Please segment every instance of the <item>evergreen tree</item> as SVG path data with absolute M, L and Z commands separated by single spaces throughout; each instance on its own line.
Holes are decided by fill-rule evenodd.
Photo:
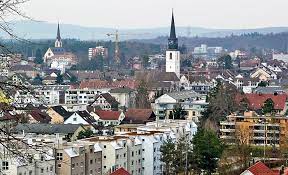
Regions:
M 175 167 L 174 169 L 176 157 L 176 150 L 175 143 L 171 140 L 173 139 L 169 139 L 163 143 L 160 148 L 161 156 L 161 161 L 165 164 L 164 167 L 164 171 L 165 175 L 174 174 L 175 172 Z
M 194 170 L 196 170 L 199 174 L 203 169 L 206 173 L 210 174 L 214 172 L 217 167 L 217 165 L 218 161 L 221 156 L 224 149 L 224 145 L 221 142 L 218 137 L 213 131 L 209 130 L 200 129 L 196 134 L 193 139 L 192 144 L 193 142 L 193 153 L 190 157 L 189 155 L 189 160 L 190 160 Z
M 37 64 L 42 64 L 43 62 L 42 54 L 40 49 L 37 49 L 36 52 L 35 58 L 34 62 Z
M 264 102 L 264 104 L 262 108 L 262 113 L 265 114 L 274 112 L 274 103 L 272 99 L 270 98 L 268 99 Z

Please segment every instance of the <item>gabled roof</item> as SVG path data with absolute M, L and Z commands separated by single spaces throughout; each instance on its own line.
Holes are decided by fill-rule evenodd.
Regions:
M 156 117 L 152 109 L 127 109 L 129 110 L 125 113 L 125 117 L 122 123 L 127 123 L 140 124 L 144 124 L 148 122 L 153 121 L 157 118 Z
M 33 118 L 37 121 L 41 123 L 49 123 L 51 121 L 51 117 L 45 113 L 40 111 L 41 110 L 34 110 L 29 113 L 31 116 Z
M 110 174 L 111 175 L 132 175 L 122 167 L 118 169 Z
M 76 124 L 18 124 L 13 131 L 16 133 L 22 133 L 23 131 L 27 133 L 48 134 L 53 134 L 57 133 L 68 134 L 72 134 L 82 125 Z
M 84 111 L 77 111 L 76 113 L 80 116 L 87 122 L 92 125 L 94 125 L 92 124 L 96 122 L 96 121 L 86 110 Z
M 181 92 L 176 92 L 168 93 L 166 94 L 174 99 L 179 100 L 191 98 L 198 97 L 201 95 L 199 94 L 194 91 L 179 91 Z
M 99 110 L 95 110 L 94 114 L 95 113 L 99 116 L 101 120 L 118 120 L 121 113 L 120 111 L 111 111 Z
M 65 120 L 70 117 L 73 113 L 74 112 L 70 112 L 66 111 L 66 109 L 61 106 L 54 106 L 50 108 L 52 108 L 52 109 L 64 118 L 64 120 Z
M 118 104 L 118 103 L 114 97 L 112 96 L 110 95 L 112 94 L 107 93 L 104 93 L 97 95 L 95 98 L 96 101 L 99 97 L 101 97 L 105 98 L 108 103 L 112 105 L 113 104 Z
M 274 103 L 274 109 L 279 110 L 283 110 L 285 107 L 287 99 L 287 95 L 285 94 L 280 94 L 276 95 L 272 94 L 256 94 L 252 93 L 254 94 L 247 94 L 240 96 L 239 95 L 236 99 L 236 101 L 240 102 L 242 99 L 247 98 L 247 99 L 249 103 L 249 108 L 252 110 L 260 110 L 264 104 L 264 102 L 270 98 Z
M 253 165 L 246 170 L 250 171 L 253 175 L 278 175 L 280 174 L 279 170 L 278 172 L 276 172 L 267 167 L 264 163 L 260 162 L 257 162 L 257 163 Z

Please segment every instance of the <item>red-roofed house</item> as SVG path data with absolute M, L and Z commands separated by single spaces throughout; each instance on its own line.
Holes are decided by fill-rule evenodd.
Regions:
M 240 102 L 245 99 L 247 99 L 249 105 L 249 109 L 257 111 L 257 110 L 261 110 L 266 100 L 271 99 L 274 103 L 274 108 L 278 113 L 283 114 L 286 112 L 287 106 L 287 95 L 285 94 L 277 94 L 279 95 L 271 94 L 244 94 L 246 95 L 239 96 L 237 97 L 237 101 Z
M 123 121 L 121 122 L 124 124 L 146 124 L 148 122 L 155 121 L 156 117 L 152 109 L 131 109 L 131 108 L 125 113 L 125 117 Z
M 278 170 L 272 170 L 263 163 L 261 162 L 257 162 L 257 163 L 251 166 L 246 170 L 239 175 L 280 175 L 280 171 Z
M 111 175 L 132 175 L 130 173 L 123 168 L 122 167 L 118 169 L 110 174 Z
M 99 110 L 95 110 L 90 112 L 90 115 L 94 117 L 94 118 L 98 124 L 103 124 L 105 126 L 114 125 L 119 125 L 125 117 L 125 114 L 123 112 L 119 111 L 111 111 Z
M 29 119 L 29 123 L 50 123 L 51 119 L 51 117 L 47 114 L 43 112 L 42 112 L 39 110 L 35 110 L 31 111 L 28 115 Z

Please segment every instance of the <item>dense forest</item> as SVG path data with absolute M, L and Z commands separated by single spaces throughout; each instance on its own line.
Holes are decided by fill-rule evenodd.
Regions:
M 11 41 L 5 40 L 5 45 L 11 52 L 16 53 L 21 53 L 25 57 L 29 57 L 37 55 L 35 54 L 40 54 L 43 56 L 49 47 L 54 47 L 55 40 L 43 40 L 21 41 Z M 114 56 L 115 43 L 111 41 L 84 41 L 73 39 L 65 39 L 61 42 L 63 42 L 63 47 L 68 51 L 70 51 L 77 55 L 80 60 L 88 60 L 88 48 L 92 48 L 100 45 L 108 48 L 109 55 L 109 59 L 112 59 Z M 125 60 L 135 56 L 139 56 L 153 54 L 160 53 L 161 51 L 160 45 L 156 44 L 136 42 L 134 41 L 124 41 L 119 43 L 121 57 Z
M 209 46 L 221 46 L 226 49 L 230 50 L 240 49 L 244 50 L 249 51 L 252 49 L 274 49 L 281 52 L 285 51 L 286 53 L 287 49 L 288 37 L 288 32 L 284 32 L 286 33 L 264 34 L 254 33 L 239 35 L 233 35 L 225 37 L 212 38 L 202 37 L 196 37 L 190 38 L 184 37 L 180 37 L 179 40 L 180 45 L 184 44 L 190 51 L 192 47 L 193 48 L 202 44 L 206 44 Z M 140 40 L 136 40 L 134 41 L 140 42 L 157 44 L 161 45 L 165 45 L 167 42 L 167 37 L 159 37 L 154 39 Z

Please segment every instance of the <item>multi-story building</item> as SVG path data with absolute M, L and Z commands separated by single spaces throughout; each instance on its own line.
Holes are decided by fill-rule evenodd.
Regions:
M 72 174 L 70 175 L 75 174 L 84 175 L 86 171 L 85 169 L 86 165 L 85 153 L 85 149 L 84 145 L 76 144 L 78 145 L 68 146 L 61 145 L 61 147 L 57 148 L 56 149 L 56 166 L 57 166 L 56 170 L 56 174 L 61 175 Z
M 1 145 L 0 151 L 1 149 L 1 153 L 5 153 L 3 157 L 2 156 L 0 161 L 1 165 L 1 172 L 2 174 L 11 175 L 35 175 L 39 174 L 44 175 L 55 175 L 55 160 L 53 156 L 53 153 L 51 149 L 50 150 L 42 149 L 44 150 L 39 150 L 31 148 L 29 149 L 24 149 L 26 148 L 15 150 L 11 149 L 7 149 L 2 146 Z
M 99 90 L 95 89 L 90 89 L 84 88 L 86 89 L 70 89 L 66 90 L 65 95 L 65 104 L 88 104 L 93 102 L 94 101 L 97 94 L 102 93 Z
M 65 91 L 71 86 L 67 85 L 46 85 L 48 86 L 35 87 L 36 97 L 37 97 L 42 100 L 40 101 L 47 105 L 56 105 L 63 104 L 65 101 Z
M 172 115 L 173 115 L 173 110 L 177 107 L 181 107 L 183 110 L 187 119 L 193 120 L 198 123 L 200 117 L 202 117 L 201 112 L 205 110 L 205 108 L 207 105 L 207 103 L 205 99 L 206 97 L 193 91 L 179 91 L 181 92 L 177 92 L 169 93 L 165 94 L 156 99 L 153 108 L 155 112 L 156 116 L 157 116 L 162 119 L 166 118 Z
M 244 143 L 256 145 L 268 145 L 283 146 L 287 144 L 288 118 L 281 116 L 261 116 L 251 111 L 249 112 L 245 112 L 244 115 L 239 115 L 233 114 L 229 115 L 225 121 L 220 122 L 220 138 L 229 143 L 234 143 L 238 140 Z
M 102 58 L 107 58 L 108 56 L 108 48 L 106 48 L 103 46 L 98 46 L 94 48 L 89 48 L 88 51 L 88 56 L 89 60 L 90 60 L 95 57 L 100 56 L 104 57 Z

